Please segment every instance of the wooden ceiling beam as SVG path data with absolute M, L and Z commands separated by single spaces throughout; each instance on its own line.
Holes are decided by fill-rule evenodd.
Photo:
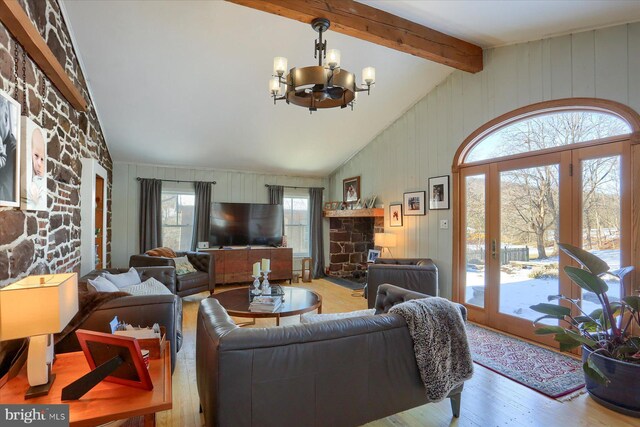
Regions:
M 71 104 L 77 111 L 85 111 L 87 107 L 87 102 L 68 76 L 64 68 L 58 61 L 44 39 L 33 24 L 19 2 L 15 0 L 0 0 L 0 20 L 17 41 L 60 92 Z
M 372 7 L 350 0 L 226 0 L 230 2 L 310 24 L 314 18 L 325 18 L 331 21 L 331 30 L 426 59 L 472 73 L 477 73 L 483 69 L 483 60 L 481 47 Z

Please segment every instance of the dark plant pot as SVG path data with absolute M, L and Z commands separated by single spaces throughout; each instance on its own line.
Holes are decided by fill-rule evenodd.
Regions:
M 602 385 L 592 380 L 585 373 L 585 381 L 587 390 L 593 399 L 604 406 L 617 412 L 636 417 L 640 417 L 640 364 L 635 364 L 605 357 L 595 352 L 591 357 L 592 361 L 604 374 L 611 382 L 607 385 Z M 582 357 L 583 363 L 586 362 L 587 358 L 592 352 L 587 348 L 583 346 Z

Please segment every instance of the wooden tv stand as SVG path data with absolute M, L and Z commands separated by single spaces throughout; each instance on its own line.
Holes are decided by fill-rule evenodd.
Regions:
M 293 248 L 285 248 L 259 247 L 255 246 L 250 248 L 214 249 L 198 249 L 201 251 L 206 251 L 210 253 L 214 256 L 215 266 L 215 278 L 216 284 L 246 283 L 253 282 L 252 273 L 252 267 L 255 262 L 259 262 L 263 258 L 271 259 L 271 272 L 269 276 L 269 281 L 278 280 L 291 280 L 293 267 Z

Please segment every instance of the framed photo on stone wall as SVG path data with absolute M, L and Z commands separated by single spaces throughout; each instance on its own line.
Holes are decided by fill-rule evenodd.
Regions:
M 20 207 L 20 120 L 21 108 L 20 104 L 5 92 L 0 89 L 0 206 Z
M 37 123 L 26 117 L 22 117 L 21 127 L 22 129 L 21 135 L 22 145 L 21 155 L 22 159 L 21 169 L 22 173 L 21 188 L 21 204 L 23 209 L 40 211 L 47 210 L 47 133 Z
M 408 192 L 404 193 L 404 215 L 409 216 L 413 216 L 426 215 L 425 201 L 426 197 L 425 191 L 417 191 L 413 192 Z
M 449 175 L 429 178 L 429 210 L 445 210 L 450 209 L 449 184 Z

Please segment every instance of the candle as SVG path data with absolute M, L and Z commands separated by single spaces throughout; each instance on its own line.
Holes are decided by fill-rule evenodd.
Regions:
M 253 264 L 253 276 L 256 277 L 260 276 L 260 262 L 257 262 Z
M 270 269 L 270 260 L 265 258 L 263 258 L 262 261 L 262 271 L 269 271 Z

